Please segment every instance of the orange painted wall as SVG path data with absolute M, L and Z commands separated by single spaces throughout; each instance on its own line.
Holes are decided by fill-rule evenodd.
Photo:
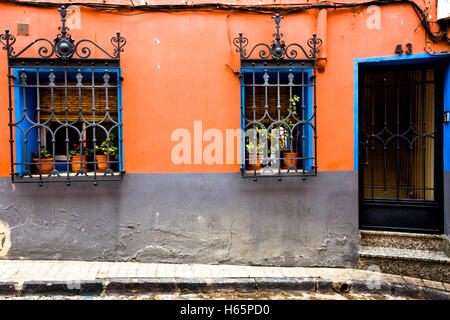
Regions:
M 228 12 L 141 13 L 136 11 L 122 14 L 101 13 L 92 9 L 81 8 L 81 29 L 70 32 L 75 40 L 88 38 L 111 50 L 110 39 L 119 29 L 127 41 L 121 60 L 124 78 L 123 89 L 124 121 L 124 158 L 126 171 L 134 173 L 161 172 L 228 172 L 239 171 L 239 165 L 174 165 L 171 160 L 171 150 L 176 143 L 170 140 L 171 133 L 178 128 L 185 128 L 193 132 L 193 121 L 203 121 L 203 132 L 209 128 L 218 128 L 224 133 L 226 129 L 238 129 L 240 124 L 239 79 L 226 65 L 238 70 L 239 58 L 232 43 L 233 38 L 241 31 L 250 40 L 249 47 L 258 42 L 271 43 L 274 24 L 269 15 Z M 396 44 L 411 42 L 413 46 L 413 53 L 423 53 L 426 39 L 425 33 L 411 7 L 406 5 L 381 6 L 381 29 L 368 30 L 366 21 L 371 15 L 365 7 L 350 9 L 328 10 L 327 33 L 327 62 L 325 71 L 318 74 L 317 85 L 318 166 L 320 171 L 335 170 L 354 170 L 353 159 L 354 150 L 353 129 L 353 58 L 393 55 Z M 56 10 L 1 4 L 0 30 L 7 28 L 15 35 L 17 21 L 29 21 L 31 36 L 17 36 L 16 51 L 38 37 L 55 38 L 59 24 L 59 16 Z M 0 50 L 0 155 L 0 176 L 9 176 L 10 168 L 8 114 L 8 89 L 6 52 Z M 304 44 L 316 29 L 317 9 L 302 13 L 288 15 L 281 21 L 281 28 L 286 42 L 298 42 Z M 448 45 L 430 43 L 434 51 L 450 50 Z M 431 1 L 433 9 L 436 2 Z

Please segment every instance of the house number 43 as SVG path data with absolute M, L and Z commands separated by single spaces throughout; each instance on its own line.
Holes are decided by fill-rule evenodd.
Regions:
M 412 53 L 412 45 L 411 43 L 407 43 L 406 46 L 406 50 L 404 51 L 401 44 L 397 44 L 395 49 L 395 53 L 402 56 L 403 52 L 408 55 Z

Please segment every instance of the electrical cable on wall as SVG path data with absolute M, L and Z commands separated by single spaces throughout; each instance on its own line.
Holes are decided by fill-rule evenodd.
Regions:
M 58 7 L 61 5 L 74 5 L 87 7 L 109 13 L 117 14 L 130 15 L 141 14 L 147 12 L 164 12 L 168 13 L 172 12 L 195 11 L 231 11 L 264 14 L 273 14 L 277 13 L 285 15 L 290 14 L 297 13 L 313 9 L 341 9 L 375 5 L 382 6 L 396 4 L 408 4 L 412 7 L 420 21 L 420 23 L 431 40 L 435 42 L 445 41 L 450 44 L 450 40 L 447 31 L 449 26 L 447 21 L 440 23 L 440 29 L 437 33 L 430 30 L 430 23 L 427 18 L 425 11 L 421 8 L 412 0 L 376 0 L 364 2 L 350 3 L 328 2 L 312 4 L 300 4 L 279 6 L 265 5 L 250 6 L 246 5 L 234 5 L 218 3 L 190 4 L 168 5 L 133 5 L 119 4 L 97 3 L 84 3 L 72 2 L 66 3 L 25 1 L 15 0 L 0 0 L 1 2 L 27 6 L 50 8 Z M 138 10 L 144 12 L 131 14 L 117 12 L 117 11 Z

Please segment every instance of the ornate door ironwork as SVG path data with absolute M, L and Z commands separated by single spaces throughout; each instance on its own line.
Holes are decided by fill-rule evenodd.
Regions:
M 372 229 L 426 232 L 439 232 L 442 226 L 442 145 L 441 141 L 442 119 L 442 83 L 439 68 L 433 65 L 412 65 L 410 66 L 392 66 L 384 68 L 363 68 L 359 80 L 359 141 L 360 209 L 360 224 L 362 228 Z

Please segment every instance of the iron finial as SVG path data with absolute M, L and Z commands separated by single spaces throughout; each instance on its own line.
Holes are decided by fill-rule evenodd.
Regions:
M 65 24 L 66 22 L 66 18 L 67 10 L 66 10 L 64 5 L 57 10 L 60 12 L 62 25 L 61 29 L 62 37 L 65 37 L 67 32 L 67 28 Z
M 278 14 L 274 15 L 276 16 L 272 16 L 276 24 L 275 29 L 276 27 L 276 31 L 277 32 L 272 35 L 276 38 L 272 42 L 271 54 L 273 58 L 278 59 L 280 59 L 284 57 L 285 51 L 285 46 L 284 41 L 281 40 L 281 37 L 284 35 L 279 32 L 280 26 L 280 22 L 283 17 Z

